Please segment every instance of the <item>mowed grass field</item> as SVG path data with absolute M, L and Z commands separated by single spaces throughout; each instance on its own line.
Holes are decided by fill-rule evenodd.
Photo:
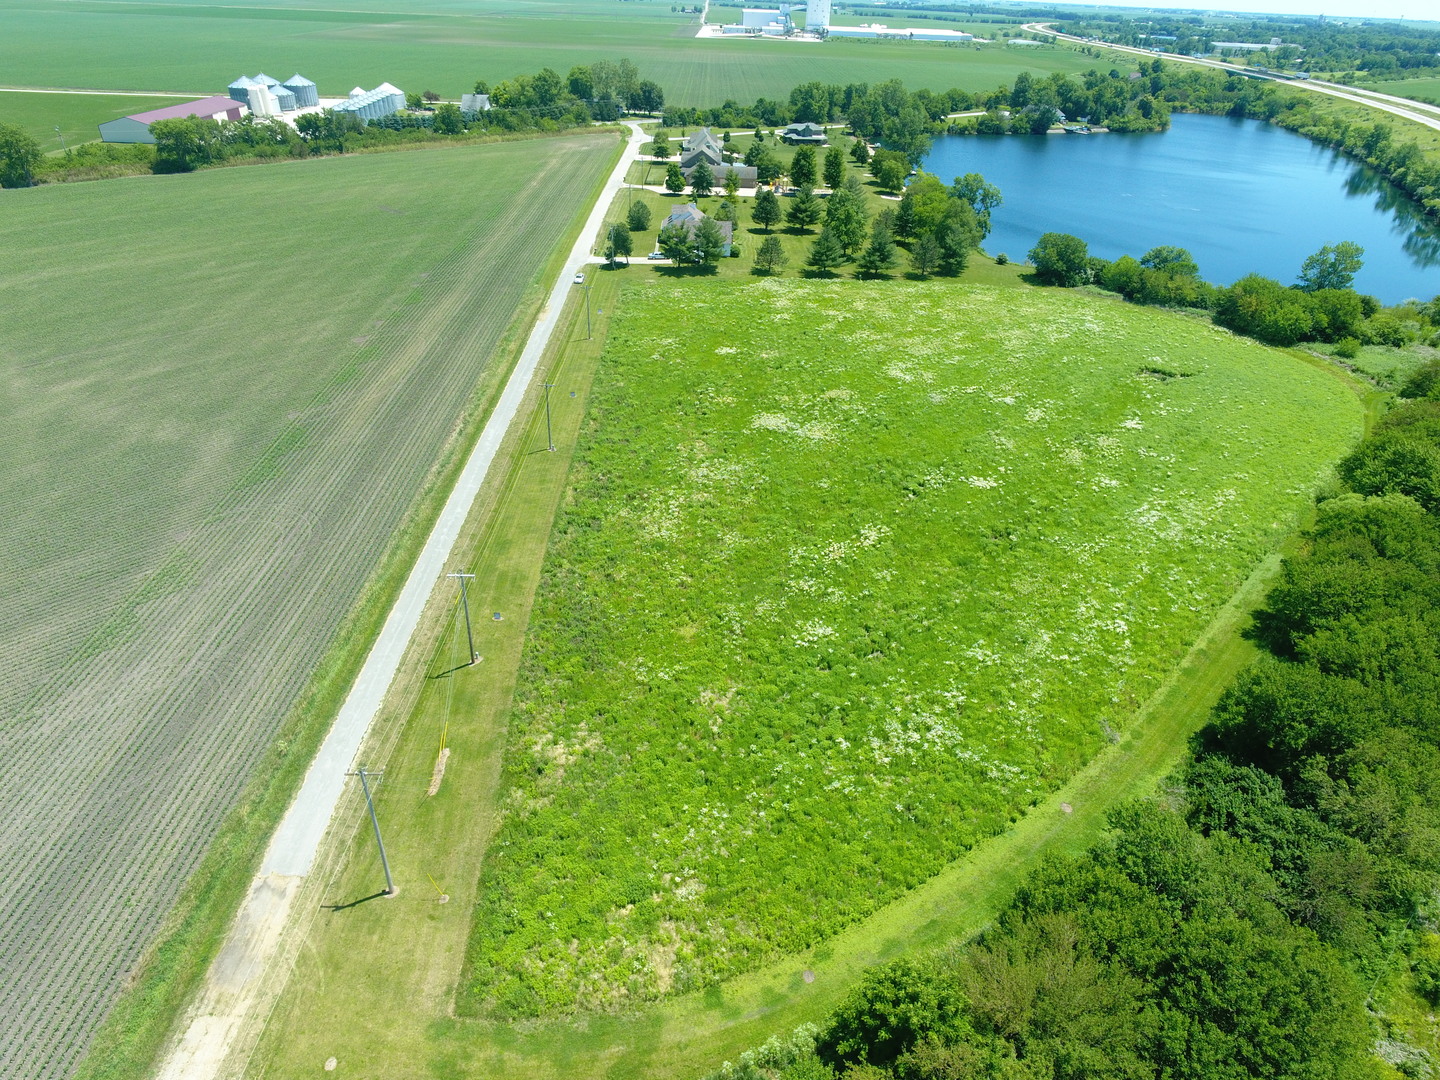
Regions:
M 1362 404 L 1336 373 L 1155 311 L 1053 291 L 934 283 L 667 281 L 618 273 L 595 278 L 596 336 L 610 334 L 593 389 L 584 356 L 554 363 L 556 444 L 577 455 L 562 497 L 560 455 L 523 453 L 545 444 L 538 411 L 473 553 L 475 612 L 483 664 L 457 670 L 466 646 L 453 606 L 443 611 L 409 722 L 389 760 L 379 808 L 401 897 L 367 904 L 381 872 L 357 802 L 355 839 L 315 894 L 318 919 L 250 1074 L 297 1075 L 336 1055 L 339 1075 L 413 1077 L 694 1077 L 776 1030 L 819 1016 L 869 962 L 977 929 L 1035 858 L 1086 844 L 1115 800 L 1153 786 L 1251 649 L 1237 634 L 1318 479 L 1360 431 Z M 540 996 L 601 1011 L 520 1022 L 471 1016 L 484 948 Z M 452 752 L 438 795 L 426 795 L 443 731 Z M 541 574 L 539 520 L 560 505 Z M 472 903 L 478 914 L 466 979 L 460 961 Z M 513 953 L 489 933 L 498 925 L 521 939 Z M 960 851 L 992 826 L 1004 834 Z
M 18 123 L 40 142 L 42 150 L 47 152 L 99 139 L 98 124 L 120 117 L 180 103 L 184 98 L 131 95 L 108 95 L 6 92 L 0 90 L 0 121 Z
M 0 630 L 8 659 L 0 676 L 0 747 L 7 779 L 0 787 L 0 981 L 0 1076 L 42 1078 L 67 1075 L 261 757 L 301 692 L 370 578 L 424 536 L 407 522 L 415 508 L 429 505 L 498 382 L 512 324 L 538 305 L 537 275 L 559 241 L 577 228 L 618 148 L 614 135 L 599 135 L 113 181 L 9 193 L 0 233 L 0 284 L 6 296 L 7 333 L 0 350 L 8 434 L 0 449 Z
M 628 57 L 663 87 L 670 103 L 703 106 L 785 96 L 798 83 L 814 80 L 843 84 L 901 78 L 910 87 L 988 89 L 1010 81 L 1022 67 L 1041 77 L 1055 71 L 1084 71 L 1095 62 L 1065 48 L 1008 49 L 1002 45 L 963 48 L 926 44 L 837 41 L 816 45 L 695 39 L 699 17 L 670 12 L 660 1 L 578 0 L 563 5 L 547 0 L 482 0 L 474 5 L 428 4 L 398 11 L 393 4 L 345 4 L 343 10 L 319 4 L 118 3 L 94 0 L 0 0 L 0 24 L 6 27 L 0 60 L 6 86 L 220 92 L 237 75 L 262 70 L 282 80 L 298 69 L 317 82 L 323 94 L 342 96 L 357 84 L 369 87 L 387 80 L 413 93 L 428 89 L 456 98 L 480 80 L 492 82 L 549 66 L 564 75 L 574 65 Z

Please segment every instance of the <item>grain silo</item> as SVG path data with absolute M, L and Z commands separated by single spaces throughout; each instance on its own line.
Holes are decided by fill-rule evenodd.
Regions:
M 249 107 L 251 114 L 257 117 L 272 117 L 278 115 L 279 111 L 278 103 L 269 86 L 258 82 L 249 89 Z
M 282 84 L 287 89 L 294 95 L 296 106 L 300 108 L 318 106 L 318 89 L 315 83 L 297 72 Z
M 831 12 L 831 0 L 807 0 L 806 15 L 806 30 L 813 33 L 829 31 Z
M 296 96 L 281 83 L 266 87 L 274 96 L 278 107 L 281 112 L 294 112 L 297 107 Z
M 248 106 L 249 102 L 249 90 L 254 84 L 249 77 L 242 75 L 230 84 L 227 89 L 229 98 Z

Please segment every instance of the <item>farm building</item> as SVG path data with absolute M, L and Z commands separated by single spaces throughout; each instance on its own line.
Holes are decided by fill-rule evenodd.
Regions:
M 245 106 L 228 96 L 223 95 L 135 114 L 99 124 L 102 141 L 113 143 L 152 143 L 156 141 L 150 130 L 150 124 L 160 120 L 185 118 L 191 116 L 216 120 L 240 120 Z
M 318 92 L 315 84 L 297 73 L 285 84 L 261 72 L 253 77 L 242 75 L 229 85 L 227 92 L 232 99 L 246 105 L 256 116 L 269 116 L 295 111 L 300 108 L 318 105 Z
M 364 121 L 377 119 L 394 114 L 405 107 L 405 93 L 387 82 L 372 90 L 366 91 L 358 87 L 352 90 L 348 98 L 335 106 L 333 111 L 352 113 Z
M 461 107 L 462 111 L 477 113 L 490 110 L 492 107 L 489 94 L 462 94 Z
M 785 143 L 796 144 L 823 145 L 827 142 L 823 126 L 810 122 L 803 122 L 789 125 L 781 132 L 781 138 Z
M 293 94 L 297 108 L 314 107 L 318 105 L 318 90 L 316 84 L 297 72 L 288 79 L 281 85 Z
M 684 226 L 689 236 L 693 237 L 696 229 L 701 221 L 707 217 L 694 202 L 675 207 L 665 219 L 661 227 L 679 224 Z M 727 257 L 731 254 L 733 231 L 733 223 L 728 221 L 717 221 L 724 242 L 722 254 Z

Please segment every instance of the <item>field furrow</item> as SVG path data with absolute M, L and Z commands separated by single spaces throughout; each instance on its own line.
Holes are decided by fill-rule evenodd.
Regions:
M 0 598 L 0 632 L 18 645 L 0 690 L 0 909 L 8 937 L 0 962 L 0 1077 L 65 1076 L 325 651 L 457 434 L 516 310 L 608 162 L 609 136 L 243 170 L 32 192 L 0 227 L 0 274 L 23 332 L 3 352 L 4 388 L 22 436 L 2 452 L 6 573 L 18 586 Z

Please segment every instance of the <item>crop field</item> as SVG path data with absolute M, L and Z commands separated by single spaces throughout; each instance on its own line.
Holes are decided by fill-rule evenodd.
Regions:
M 1440 77 L 1430 77 L 1368 83 L 1356 83 L 1362 88 L 1434 104 L 1440 104 Z
M 40 141 L 42 150 L 49 152 L 99 138 L 98 124 L 134 113 L 174 105 L 182 98 L 132 95 L 49 94 L 0 91 L 0 121 L 19 124 Z
M 471 89 L 476 80 L 496 81 L 549 66 L 564 74 L 574 65 L 628 57 L 663 87 L 671 104 L 706 105 L 786 96 L 793 85 L 810 80 L 843 83 L 901 78 L 911 87 L 991 89 L 1024 68 L 1039 75 L 1086 70 L 1094 61 L 1066 48 L 1015 49 L 853 41 L 808 45 L 695 39 L 696 16 L 669 12 L 665 6 L 612 0 L 578 0 L 574 3 L 483 1 L 475 5 L 431 4 L 425 10 L 396 14 L 393 4 L 346 4 L 343 9 L 302 4 L 111 3 L 104 0 L 0 0 L 0 24 L 6 28 L 0 59 L 6 85 L 219 93 L 239 73 L 304 71 L 328 95 L 343 95 L 358 82 L 368 87 L 385 79 L 413 93 L 430 88 L 449 98 Z
M 1258 561 L 1292 530 L 1320 478 L 1360 430 L 1360 405 L 1339 382 L 1316 367 L 1184 319 L 1065 294 L 934 283 L 648 282 L 631 286 L 614 322 L 538 591 L 509 724 L 500 825 L 480 879 L 460 1011 L 501 1018 L 605 1009 L 703 987 L 831 938 L 1003 829 L 1115 738 Z
M 67 1074 L 364 587 L 405 529 L 501 374 L 491 363 L 516 315 L 532 309 L 540 267 L 583 214 L 614 154 L 615 138 L 601 135 L 69 185 L 9 193 L 0 233 L 0 284 L 6 296 L 7 334 L 0 352 L 8 431 L 0 451 L 1 631 L 8 659 L 0 676 L 0 922 L 6 929 L 0 960 L 0 1076 L 38 1080 Z

